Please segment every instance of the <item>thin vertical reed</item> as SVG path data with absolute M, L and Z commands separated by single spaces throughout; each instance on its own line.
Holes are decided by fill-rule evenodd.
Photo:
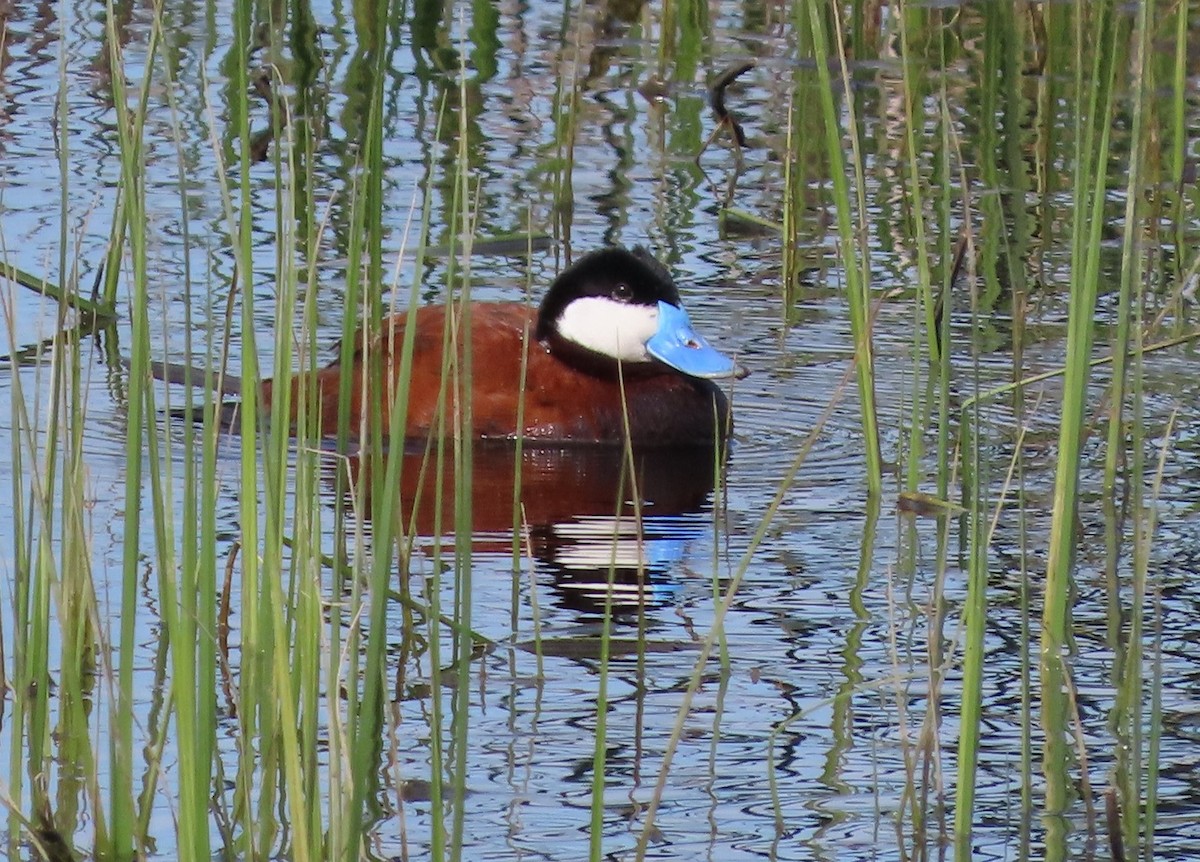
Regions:
M 1143 792 L 1144 756 L 1145 718 L 1145 633 L 1148 610 L 1147 587 L 1155 519 L 1154 501 L 1145 504 L 1145 422 L 1142 359 L 1144 331 L 1141 323 L 1147 267 L 1142 242 L 1146 203 L 1143 193 L 1145 143 L 1155 125 L 1145 95 L 1153 89 L 1152 23 L 1155 19 L 1153 0 L 1140 4 L 1134 23 L 1129 111 L 1132 115 L 1131 142 L 1126 188 L 1117 328 L 1113 349 L 1113 370 L 1104 477 L 1105 496 L 1117 507 L 1122 501 L 1117 479 L 1129 435 L 1129 459 L 1124 481 L 1133 515 L 1131 596 L 1123 642 L 1114 643 L 1118 658 L 1114 670 L 1118 692 L 1113 721 L 1120 743 L 1113 781 L 1121 803 L 1124 847 L 1137 848 L 1142 831 L 1143 796 L 1155 794 L 1152 780 Z M 1119 604 L 1121 593 L 1114 577 L 1116 560 L 1110 558 L 1111 602 Z M 1147 809 L 1146 849 L 1153 847 L 1153 804 Z M 1125 419 L 1127 394 L 1132 396 L 1134 414 L 1127 430 Z M 1162 445 L 1156 489 L 1169 442 Z M 1131 388 L 1128 367 L 1131 348 L 1134 352 Z M 1115 542 L 1109 541 L 1110 554 L 1115 554 Z M 1170 441 L 1171 422 L 1165 438 Z
M 787 110 L 787 130 L 783 164 L 783 184 L 782 231 L 783 243 L 781 253 L 781 261 L 783 276 L 784 300 L 783 316 L 785 320 L 798 279 L 798 265 L 797 242 L 798 238 L 797 217 L 802 202 L 800 171 L 798 167 L 799 158 L 796 149 L 796 104 L 798 87 L 792 87 L 789 91 Z
M 854 347 L 862 428 L 865 444 L 868 493 L 875 497 L 882 489 L 882 458 L 880 449 L 874 385 L 873 349 L 870 312 L 869 251 L 865 221 L 864 178 L 855 117 L 854 101 L 838 17 L 833 15 L 834 35 L 826 32 L 826 7 L 817 0 L 807 0 L 814 58 L 816 62 L 825 127 L 826 153 L 828 158 L 833 201 L 836 212 L 841 253 Z M 830 65 L 837 60 L 850 144 L 855 195 L 852 199 L 843 153 L 843 138 Z M 831 56 L 829 45 L 837 52 Z
M 252 228 L 251 180 L 249 158 L 238 159 L 235 188 L 222 190 L 237 275 L 230 289 L 238 296 L 242 350 L 240 357 L 242 378 L 251 384 L 244 388 L 240 410 L 243 433 L 238 442 L 239 485 L 243 490 L 238 502 L 240 526 L 240 608 L 242 660 L 239 684 L 238 737 L 240 756 L 236 762 L 234 819 L 241 827 L 238 852 L 247 859 L 261 859 L 269 853 L 275 831 L 270 748 L 275 717 L 264 709 L 271 696 L 267 671 L 270 666 L 269 607 L 264 620 L 263 585 L 275 573 L 264 570 L 260 550 L 260 526 L 258 440 L 260 406 L 256 384 L 260 377 L 256 333 L 251 246 Z M 228 87 L 229 137 L 236 142 L 236 152 L 244 155 L 250 153 L 250 127 L 246 95 L 249 85 L 248 57 L 253 45 L 252 8 L 243 4 L 233 10 L 233 38 L 229 53 L 230 82 Z M 250 752 L 259 752 L 258 763 Z
M 600 862 L 604 857 L 603 847 L 608 734 L 607 715 L 609 710 L 608 687 L 613 605 L 618 548 L 622 524 L 622 503 L 634 475 L 630 472 L 632 455 L 627 446 L 616 488 L 615 509 L 610 557 L 607 567 L 605 590 L 596 677 L 597 683 L 595 695 L 595 725 L 593 735 L 593 746 L 589 830 L 589 862 Z M 639 603 L 645 599 L 639 590 Z M 632 496 L 637 499 L 636 491 Z
M 215 756 L 216 695 L 215 646 L 216 612 L 215 549 L 217 542 L 215 526 L 216 496 L 215 459 L 216 436 L 209 418 L 207 429 L 198 434 L 192 422 L 182 422 L 184 456 L 180 481 L 166 488 L 160 515 L 174 510 L 175 501 L 181 496 L 182 524 L 197 526 L 194 532 L 186 528 L 164 542 L 160 576 L 166 601 L 162 603 L 166 643 L 170 643 L 170 670 L 175 689 L 175 722 L 179 760 L 179 845 L 194 848 L 198 856 L 210 854 L 210 792 Z M 181 124 L 170 63 L 162 64 L 175 141 L 181 238 L 185 246 L 190 245 L 191 231 L 187 204 L 186 167 Z M 185 357 L 193 357 L 191 308 L 193 275 L 189 261 L 185 256 L 183 282 L 185 286 Z M 196 407 L 194 386 L 186 384 L 184 409 L 189 415 Z M 211 417 L 213 396 L 208 387 L 203 387 L 204 415 Z M 161 8 L 156 13 L 156 26 L 163 27 Z M 210 344 L 205 353 L 210 368 L 213 355 Z
M 1174 60 L 1172 68 L 1171 89 L 1172 97 L 1169 104 L 1170 148 L 1169 172 L 1175 191 L 1173 212 L 1174 238 L 1176 249 L 1186 248 L 1185 238 L 1186 222 L 1184 215 L 1184 178 L 1187 161 L 1187 148 L 1189 137 L 1187 126 L 1187 101 L 1192 89 L 1188 85 L 1188 59 L 1190 55 L 1188 43 L 1190 3 L 1175 3 Z M 1182 255 L 1175 255 L 1175 271 L 1177 278 L 1184 272 L 1187 262 Z
M 445 313 L 442 337 L 442 350 L 436 418 L 426 450 L 426 459 L 432 458 L 434 489 L 433 502 L 431 576 L 426 579 L 429 622 L 427 637 L 430 687 L 429 701 L 431 854 L 435 859 L 457 858 L 458 850 L 446 826 L 448 796 L 454 792 L 454 786 L 447 788 L 446 781 L 449 776 L 444 728 L 442 625 L 441 575 L 445 569 L 443 559 L 444 529 L 444 495 L 449 487 L 446 461 L 448 453 L 453 460 L 457 441 L 452 413 L 459 386 L 457 354 L 458 334 L 453 286 L 453 268 L 449 267 L 444 295 Z M 450 224 L 456 224 L 462 204 L 461 185 L 456 176 L 451 185 L 451 203 Z M 448 96 L 443 99 L 438 125 L 440 132 L 449 110 Z M 431 176 L 425 192 L 432 196 L 434 183 Z M 455 627 L 456 636 L 451 648 L 462 642 Z M 456 502 L 454 518 L 457 525 L 458 507 Z M 452 733 L 455 728 L 452 706 Z
M 369 76 L 361 171 L 353 203 L 352 218 L 363 245 L 352 237 L 350 244 L 351 277 L 347 286 L 346 309 L 357 308 L 361 299 L 363 311 L 361 343 L 367 343 L 371 334 L 379 330 L 382 313 L 382 213 L 384 209 L 383 180 L 384 94 L 388 76 L 390 1 L 377 0 L 356 10 L 355 21 L 363 52 L 362 65 Z M 386 598 L 393 571 L 394 518 L 388 518 L 375 534 L 370 560 L 368 629 L 361 698 L 350 718 L 354 789 L 342 858 L 350 860 L 356 852 L 360 854 L 365 813 L 378 782 L 378 758 L 386 697 L 384 689 L 387 647 Z M 398 492 L 384 484 L 390 472 L 385 457 L 381 399 L 366 396 L 377 388 L 366 388 L 368 379 L 378 385 L 386 378 L 380 350 L 364 352 L 362 403 L 366 413 L 361 422 L 365 429 L 367 476 L 359 492 L 367 494 L 372 505 Z M 343 370 L 338 419 L 338 438 L 342 441 L 351 421 L 349 400 L 352 390 L 347 380 L 352 361 Z M 364 256 L 366 267 L 365 286 L 358 282 Z M 348 351 L 344 341 L 342 348 L 343 362 Z
M 1134 291 L 1142 282 L 1144 271 L 1144 256 L 1139 226 L 1143 220 L 1144 199 L 1141 193 L 1144 167 L 1141 155 L 1145 138 L 1147 122 L 1145 101 L 1147 62 L 1151 36 L 1149 26 L 1152 15 L 1153 0 L 1146 0 L 1139 5 L 1134 31 L 1132 65 L 1130 69 L 1130 109 L 1132 120 L 1130 154 L 1125 193 L 1124 226 L 1121 253 L 1121 269 L 1117 309 L 1117 326 L 1113 345 L 1112 386 L 1104 474 L 1104 489 L 1106 496 L 1113 497 L 1116 492 L 1118 463 L 1124 448 L 1124 419 L 1127 359 L 1130 342 Z
M 914 233 L 917 274 L 916 290 L 923 316 L 925 343 L 932 367 L 940 364 L 940 348 L 937 335 L 936 306 L 932 284 L 933 279 L 928 257 L 928 240 L 925 227 L 924 186 L 919 161 L 918 129 L 923 126 L 924 115 L 919 112 L 922 71 L 910 40 L 907 10 L 903 8 L 897 17 L 902 65 L 901 85 L 903 93 L 904 149 L 908 173 L 907 192 L 910 201 L 911 221 Z M 911 457 L 914 466 L 920 459 L 921 446 L 919 429 L 914 428 Z M 915 490 L 915 484 L 910 484 L 910 490 Z
M 975 479 L 970 495 L 968 521 L 967 594 L 962 610 L 965 646 L 963 651 L 960 716 L 961 730 L 958 743 L 954 817 L 955 859 L 971 859 L 975 793 L 975 779 L 980 747 L 980 725 L 983 707 L 982 692 L 985 652 L 983 648 L 986 625 L 986 601 L 988 566 L 986 492 L 984 465 L 981 453 L 981 406 L 978 399 L 973 399 L 963 412 L 963 433 L 967 440 L 963 456 L 967 463 L 966 469 Z
M 559 74 L 556 79 L 552 111 L 555 125 L 555 145 L 556 155 L 554 181 L 555 222 L 554 237 L 563 241 L 569 250 L 574 204 L 574 183 L 573 179 L 580 92 L 579 81 L 581 77 L 582 53 L 580 32 L 568 33 L 571 10 L 570 4 L 565 4 L 563 12 L 563 48 L 559 63 L 566 65 L 568 56 L 572 75 Z M 579 27 L 583 27 L 581 17 Z
M 522 354 L 520 364 L 518 386 L 518 400 L 516 408 L 516 426 L 518 433 L 514 442 L 514 454 L 513 463 L 514 477 L 512 503 L 512 542 L 513 600 L 512 617 L 515 623 L 518 613 L 518 590 L 521 562 L 523 529 L 521 504 L 522 482 L 522 471 L 525 441 L 522 432 L 525 426 L 525 416 L 529 338 L 533 337 L 527 321 L 522 332 Z M 526 304 L 531 304 L 532 273 L 528 269 L 524 291 Z M 525 259 L 528 263 L 532 258 L 532 242 L 526 249 Z M 534 235 L 531 221 L 528 225 L 529 236 Z
M 1120 26 L 1114 19 L 1111 2 L 1088 7 L 1076 4 L 1076 36 L 1075 86 L 1082 105 L 1077 114 L 1073 182 L 1074 214 L 1068 328 L 1056 475 L 1046 574 L 1041 636 L 1041 674 L 1042 718 L 1046 733 L 1043 764 L 1046 775 L 1047 857 L 1055 860 L 1065 853 L 1065 824 L 1072 788 L 1067 776 L 1068 750 L 1065 728 L 1069 710 L 1067 654 L 1070 619 L 1068 600 L 1075 544 L 1075 521 L 1078 499 L 1081 450 L 1086 420 L 1085 406 L 1090 373 L 1094 310 L 1100 277 L 1099 258 L 1111 131 L 1113 127 L 1113 89 Z M 1096 46 L 1088 56 L 1086 45 Z
M 1162 586 L 1160 577 L 1151 571 L 1153 541 L 1157 523 L 1156 505 L 1161 493 L 1162 483 L 1177 418 L 1173 413 L 1165 428 L 1157 465 L 1150 488 L 1150 504 L 1147 509 L 1145 530 L 1136 538 L 1138 549 L 1135 557 L 1133 576 L 1136 591 L 1144 600 L 1142 608 L 1137 609 L 1149 617 L 1151 623 L 1142 629 L 1149 632 L 1149 655 L 1150 677 L 1143 720 L 1147 735 L 1145 754 L 1138 785 L 1145 788 L 1141 806 L 1130 803 L 1125 825 L 1127 839 L 1141 835 L 1143 839 L 1141 857 L 1147 861 L 1155 858 L 1156 835 L 1163 726 L 1163 627 Z
M 458 390 L 455 433 L 454 537 L 455 545 L 455 662 L 457 667 L 452 728 L 454 744 L 454 814 L 451 837 L 451 860 L 462 859 L 465 818 L 470 719 L 470 679 L 474 644 L 469 634 L 472 618 L 472 512 L 474 419 L 473 414 L 473 353 L 471 291 L 472 284 L 471 251 L 475 227 L 474 214 L 478 209 L 476 196 L 472 194 L 472 175 L 468 147 L 466 75 L 459 77 L 460 105 L 455 182 L 455 212 L 458 216 L 451 224 L 461 224 L 463 268 L 458 307 L 458 335 L 459 351 L 454 382 Z
M 31 614 L 33 585 L 30 575 L 32 568 L 33 524 L 37 514 L 32 489 L 33 463 L 27 467 L 22 445 L 30 425 L 20 374 L 13 374 L 11 381 L 13 405 L 10 444 L 10 454 L 13 471 L 10 488 L 13 511 L 14 559 L 13 595 L 12 672 L 6 672 L 6 684 L 13 686 L 12 710 L 9 718 L 14 744 L 10 744 L 7 794 L 12 801 L 8 812 L 7 845 L 10 856 L 17 852 L 24 818 L 20 816 L 26 787 L 24 775 L 25 757 L 31 759 L 40 752 L 40 742 L 26 732 L 34 709 L 27 696 L 47 687 L 30 682 L 44 678 L 44 674 L 35 674 L 32 658 L 42 639 L 37 630 L 37 622 L 46 618 Z M 3 304 L 3 316 L 10 343 L 16 343 L 11 294 Z M 26 492 L 30 499 L 27 507 Z
M 126 478 L 121 613 L 117 651 L 118 663 L 110 742 L 111 773 L 108 834 L 99 855 L 122 856 L 134 850 L 135 828 L 133 805 L 133 741 L 135 640 L 141 560 L 142 467 L 145 447 L 144 418 L 153 414 L 152 401 L 148 401 L 150 323 L 147 304 L 149 289 L 145 225 L 144 170 L 142 139 L 146 96 L 150 87 L 150 76 L 143 81 L 138 107 L 130 113 L 122 73 L 112 75 L 113 99 L 118 108 L 117 131 L 120 149 L 121 181 L 129 223 L 140 227 L 129 232 L 130 269 L 132 278 L 130 317 L 130 379 L 125 457 Z M 108 7 L 109 60 L 114 71 L 123 69 L 116 11 L 110 0 Z M 147 68 L 152 68 L 160 29 L 152 25 L 147 50 Z

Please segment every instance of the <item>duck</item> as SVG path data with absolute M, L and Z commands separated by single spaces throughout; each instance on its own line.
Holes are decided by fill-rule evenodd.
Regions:
M 743 366 L 708 343 L 693 327 L 681 301 L 679 289 L 664 266 L 643 248 L 608 247 L 582 255 L 556 277 L 536 309 L 521 302 L 472 302 L 470 307 L 472 436 L 481 441 L 522 439 L 535 445 L 622 444 L 627 440 L 638 447 L 710 446 L 726 439 L 733 427 L 729 399 L 718 382 L 747 376 Z M 405 335 L 410 325 L 415 329 L 403 435 L 408 441 L 450 436 L 452 425 L 442 419 L 443 342 L 449 307 L 432 305 L 387 317 L 369 342 L 361 337 L 347 375 L 340 361 L 290 377 L 292 422 L 302 391 L 317 397 L 315 424 L 324 437 L 337 433 L 340 388 L 351 386 L 351 435 L 361 426 L 366 399 L 379 400 L 384 434 L 389 434 Z M 262 403 L 269 412 L 280 388 L 277 381 L 265 380 L 260 389 Z M 384 383 L 365 378 L 370 351 L 379 356 Z M 445 416 L 453 416 L 455 386 L 447 388 Z

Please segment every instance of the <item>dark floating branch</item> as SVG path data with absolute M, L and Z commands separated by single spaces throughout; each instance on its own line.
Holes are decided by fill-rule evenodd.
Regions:
M 710 103 L 714 113 L 718 120 L 718 130 L 723 127 L 730 127 L 739 148 L 747 147 L 747 141 L 743 128 L 737 119 L 727 108 L 725 104 L 725 91 L 735 80 L 748 71 L 754 68 L 756 64 L 752 61 L 745 61 L 729 67 L 718 76 L 709 89 Z M 711 137 L 705 148 L 711 143 Z
M 709 88 L 709 100 L 718 122 L 695 157 L 696 164 L 700 166 L 700 159 L 722 130 L 728 128 L 733 136 L 736 161 L 736 166 L 729 179 L 729 183 L 722 202 L 722 208 L 728 208 L 733 200 L 742 166 L 742 150 L 747 147 L 747 139 L 740 123 L 725 105 L 725 91 L 738 78 L 757 65 L 752 61 L 742 61 L 727 68 L 720 73 Z
M 243 390 L 242 380 L 238 377 L 222 373 L 215 370 L 205 369 L 185 364 L 165 361 L 150 361 L 149 370 L 152 377 L 170 384 L 206 389 L 221 395 L 240 395 Z M 128 361 L 123 361 L 124 366 L 128 367 Z
M 520 257 L 549 250 L 554 246 L 554 239 L 546 233 L 526 232 L 515 233 L 488 237 L 473 237 L 471 241 L 471 254 L 505 257 Z M 448 257 L 453 253 L 462 253 L 465 244 L 461 241 L 426 247 L 425 255 L 441 258 Z

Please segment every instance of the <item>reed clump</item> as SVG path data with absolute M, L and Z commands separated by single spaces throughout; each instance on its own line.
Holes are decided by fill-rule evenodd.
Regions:
M 682 2 L 638 11 L 562 9 L 557 76 L 536 79 L 548 133 L 538 146 L 507 142 L 532 164 L 518 184 L 526 198 L 499 206 L 480 123 L 506 24 L 478 9 L 412 10 L 384 0 L 355 7 L 331 49 L 308 8 L 235 10 L 218 83 L 188 86 L 176 62 L 170 9 L 154 5 L 135 45 L 115 5 L 106 7 L 102 52 L 111 80 L 115 176 L 106 255 L 90 286 L 79 285 L 92 261 L 70 258 L 71 150 L 63 146 L 60 255 L 53 279 L 0 262 L 4 279 L 43 293 L 53 334 L 6 360 L 13 554 L 4 644 L 9 856 L 149 858 L 159 842 L 193 858 L 362 859 L 397 802 L 415 794 L 430 858 L 470 857 L 473 754 L 499 653 L 540 699 L 547 671 L 531 533 L 521 505 L 522 442 L 513 464 L 511 644 L 479 634 L 471 600 L 479 584 L 472 410 L 446 408 L 440 435 L 419 453 L 402 437 L 415 333 L 389 369 L 369 346 L 388 311 L 444 301 L 448 344 L 468 329 L 481 277 L 477 239 L 500 210 L 518 211 L 528 252 L 541 243 L 535 209 L 564 246 L 587 217 L 579 153 L 595 111 L 662 124 L 622 137 L 605 125 L 621 172 L 641 176 L 630 154 L 651 140 L 670 156 L 643 170 L 689 203 L 673 209 L 651 195 L 652 229 L 688 245 L 708 217 L 721 252 L 750 254 L 715 223 L 752 223 L 781 283 L 781 344 L 803 298 L 805 262 L 818 257 L 845 325 L 844 377 L 771 478 L 771 493 L 727 532 L 724 458 L 713 458 L 711 602 L 667 688 L 674 701 L 650 772 L 638 753 L 622 850 L 614 850 L 613 750 L 642 734 L 610 720 L 621 695 L 613 551 L 587 683 L 586 815 L 589 856 L 650 855 L 702 687 L 714 686 L 713 752 L 721 745 L 726 692 L 745 649 L 728 631 L 776 533 L 803 470 L 835 419 L 861 455 L 861 541 L 848 598 L 844 680 L 819 704 L 781 698 L 759 738 L 775 836 L 795 830 L 781 754 L 803 724 L 828 711 L 835 729 L 827 784 L 853 741 L 858 698 L 894 717 L 902 785 L 894 805 L 905 854 L 924 859 L 946 841 L 966 860 L 994 806 L 978 778 L 998 760 L 1017 765 L 1011 788 L 1019 845 L 1065 860 L 1081 841 L 1078 821 L 1126 858 L 1154 854 L 1163 723 L 1163 610 L 1153 547 L 1175 433 L 1185 417 L 1153 412 L 1155 358 L 1195 339 L 1179 311 L 1199 264 L 1189 258 L 1188 4 L 1099 3 L 957 6 L 797 0 L 761 28 L 796 52 L 784 62 L 710 56 L 711 10 Z M 319 439 L 316 390 L 283 388 L 279 409 L 297 421 L 271 423 L 253 385 L 243 388 L 240 435 L 221 427 L 217 379 L 236 373 L 249 382 L 314 368 L 332 339 L 321 316 L 338 312 L 344 369 L 362 344 L 369 375 L 393 374 L 392 402 L 353 416 L 347 376 L 334 441 Z M 405 229 L 389 223 L 396 111 L 398 40 L 412 39 L 431 128 Z M 100 376 L 120 418 L 115 549 L 99 551 L 87 435 Z M 788 79 L 778 136 L 764 144 L 747 130 L 763 100 L 701 108 L 707 61 L 719 87 L 774 73 Z M 145 180 L 161 150 L 169 138 L 185 294 L 177 307 L 164 284 L 155 219 L 164 191 Z M 596 90 L 618 48 L 676 114 Z M 1098 635 L 1076 613 L 1081 558 L 1100 534 L 1103 619 Z M 998 665 L 1017 690 L 1013 735 L 988 738 L 989 684 Z M 1080 706 L 1081 636 L 1104 644 L 1111 691 Z M 864 677 L 870 589 L 881 582 L 889 610 L 877 651 L 892 666 Z M 445 352 L 441 398 L 450 406 L 482 361 L 466 349 Z M 597 205 L 614 240 L 639 204 L 624 176 Z M 641 503 L 632 451 L 614 480 L 617 519 Z M 433 494 L 433 526 L 421 525 L 400 491 L 412 470 Z M 156 362 L 178 347 L 197 376 L 178 389 L 155 379 Z M 641 697 L 653 620 L 639 607 L 631 678 Z M 214 216 L 195 216 L 195 161 L 210 165 Z M 730 160 L 729 185 L 713 193 L 696 158 Z M 515 657 L 529 619 L 536 656 L 527 669 Z M 329 136 L 331 75 L 339 75 L 337 140 Z M 18 305 L 11 293 L 0 302 L 14 344 Z M 889 534 L 886 515 L 894 498 L 906 513 Z M 1053 482 L 1036 480 L 1052 451 Z

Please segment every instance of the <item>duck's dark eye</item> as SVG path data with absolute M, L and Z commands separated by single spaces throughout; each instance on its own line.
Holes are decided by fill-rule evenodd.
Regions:
M 613 289 L 611 294 L 613 299 L 624 302 L 629 300 L 632 296 L 632 289 L 627 283 L 617 283 Z

